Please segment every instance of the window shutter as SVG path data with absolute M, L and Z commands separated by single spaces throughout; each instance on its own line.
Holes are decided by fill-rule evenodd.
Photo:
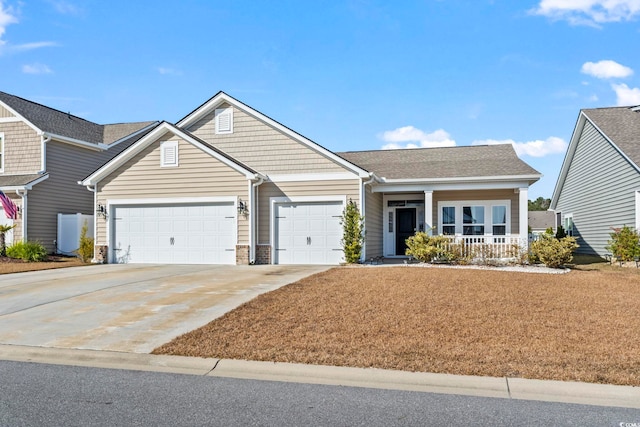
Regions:
M 232 108 L 224 108 L 222 109 L 215 109 L 215 120 L 216 134 L 233 133 L 233 112 Z

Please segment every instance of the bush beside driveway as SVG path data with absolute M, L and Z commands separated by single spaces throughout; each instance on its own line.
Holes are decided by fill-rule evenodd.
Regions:
M 336 268 L 260 296 L 201 328 L 186 334 L 155 350 L 154 354 L 163 354 L 377 368 L 468 375 L 546 379 L 630 385 L 640 385 L 640 273 L 634 269 L 601 268 L 595 271 L 573 271 L 569 274 L 552 275 L 490 271 L 394 267 L 388 268 Z

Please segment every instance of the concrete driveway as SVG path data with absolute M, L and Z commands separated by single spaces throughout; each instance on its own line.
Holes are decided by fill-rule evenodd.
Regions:
M 328 266 L 276 266 L 138 265 L 110 264 L 13 274 L 0 276 L 0 344 L 121 351 L 125 352 L 146 353 L 177 336 L 201 326 L 260 294 L 329 268 Z

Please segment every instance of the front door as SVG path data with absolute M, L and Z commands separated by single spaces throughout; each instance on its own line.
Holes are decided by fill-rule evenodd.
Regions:
M 396 208 L 396 255 L 403 256 L 407 248 L 405 240 L 414 235 L 416 227 L 416 208 Z

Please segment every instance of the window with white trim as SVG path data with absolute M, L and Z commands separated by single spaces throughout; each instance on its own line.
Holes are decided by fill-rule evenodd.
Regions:
M 574 229 L 573 214 L 565 214 L 564 217 L 564 222 L 563 227 L 565 232 L 567 236 L 573 236 L 574 234 Z
M 230 106 L 226 108 L 216 109 L 215 112 L 215 134 L 228 134 L 233 133 L 233 110 Z
M 499 236 L 503 235 L 507 235 L 511 233 L 510 209 L 510 200 L 497 200 L 495 201 L 466 201 L 438 202 L 438 230 L 439 234 L 448 235 L 495 235 Z
M 2 133 L 0 133 L 0 172 L 3 172 L 4 170 L 4 157 L 5 159 L 4 152 L 4 134 Z
M 161 167 L 178 167 L 178 141 L 165 141 L 160 144 L 161 152 Z

